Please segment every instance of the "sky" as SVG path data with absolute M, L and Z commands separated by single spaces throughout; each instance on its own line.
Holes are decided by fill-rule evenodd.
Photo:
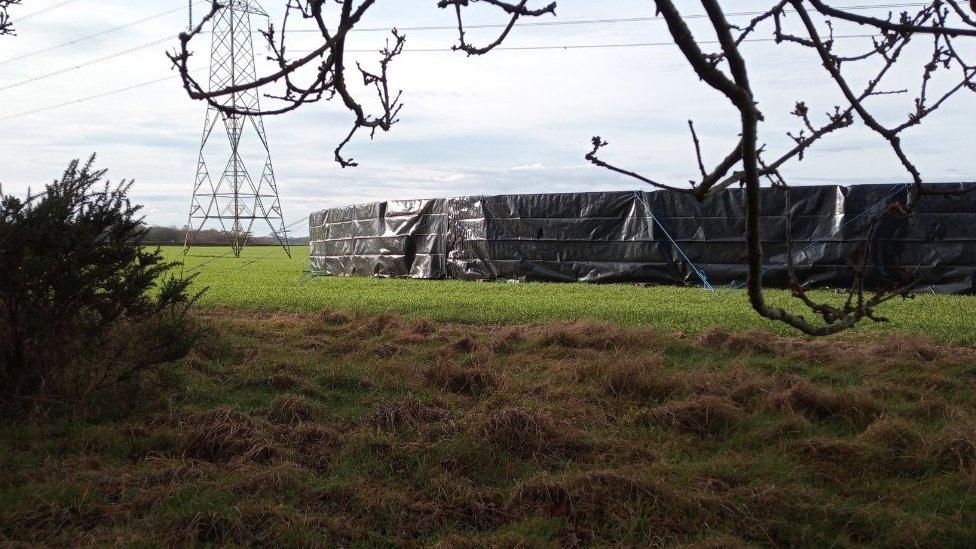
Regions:
M 406 52 L 391 66 L 390 85 L 403 91 L 401 122 L 388 133 L 357 137 L 346 150 L 361 166 L 343 169 L 333 159 L 333 149 L 351 128 L 352 116 L 337 103 L 312 104 L 290 114 L 264 118 L 287 222 L 301 222 L 312 210 L 378 200 L 483 194 L 641 189 L 643 184 L 585 163 L 591 137 L 598 134 L 611 143 L 602 153 L 603 158 L 657 180 L 683 185 L 699 173 L 687 122 L 694 119 L 706 160 L 717 163 L 738 139 L 735 112 L 722 96 L 702 85 L 673 45 L 497 51 L 474 58 L 446 50 L 457 41 L 456 30 L 407 30 Z M 20 194 L 58 177 L 69 160 L 98 153 L 97 166 L 109 169 L 110 179 L 135 179 L 132 198 L 143 205 L 148 223 L 181 226 L 186 222 L 206 105 L 187 98 L 165 55 L 187 23 L 186 0 L 27 0 L 11 11 L 18 35 L 0 38 L 0 182 L 5 193 Z M 800 128 L 790 113 L 797 100 L 805 101 L 818 121 L 841 99 L 814 55 L 795 46 L 762 41 L 744 45 L 760 109 L 766 115 L 760 137 L 772 153 L 791 146 L 786 133 Z M 882 139 L 859 127 L 828 137 L 802 161 L 785 170 L 792 184 L 904 183 L 906 175 Z M 940 112 L 905 136 L 906 148 L 928 181 L 973 181 L 976 168 L 972 142 L 976 120 L 976 94 L 968 92 L 952 99 Z M 669 42 L 667 29 L 662 21 L 623 22 L 517 27 L 504 45 L 511 47 L 652 44 Z M 355 60 L 373 67 L 388 28 L 442 27 L 454 24 L 453 13 L 437 9 L 435 0 L 378 0 L 349 41 Z M 558 0 L 557 21 L 644 18 L 654 16 L 651 0 Z M 894 73 L 886 89 L 917 89 L 926 47 L 920 43 L 906 54 L 905 70 Z M 881 98 L 875 104 L 885 121 L 902 120 L 913 107 L 912 93 Z M 726 1 L 728 11 L 745 12 L 763 8 L 768 0 Z M 469 24 L 505 23 L 495 10 L 475 10 Z M 204 38 L 195 47 L 194 67 L 207 66 L 210 42 Z M 869 45 L 866 38 L 838 39 L 838 46 L 854 53 Z M 278 23 L 286 0 L 259 0 Z M 894 4 L 888 0 L 835 0 L 834 6 Z M 699 1 L 678 0 L 679 8 L 689 14 L 702 14 Z M 314 46 L 314 33 L 297 35 L 292 49 Z M 837 35 L 864 34 L 864 28 L 837 27 Z M 156 80 L 162 81 L 89 100 L 83 99 Z M 491 30 L 472 30 L 471 39 L 491 40 Z M 710 40 L 700 20 L 692 20 L 694 32 Z M 976 47 L 965 43 L 961 52 L 976 58 Z M 869 73 L 854 66 L 849 73 L 857 80 Z M 130 25 L 92 38 L 77 40 L 121 25 Z M 887 8 L 861 11 L 884 16 Z M 756 37 L 770 37 L 767 28 Z

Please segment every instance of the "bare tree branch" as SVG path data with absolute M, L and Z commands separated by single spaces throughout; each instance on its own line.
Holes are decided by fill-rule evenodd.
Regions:
M 533 9 L 527 7 L 529 0 L 520 0 L 517 4 L 498 0 L 440 0 L 437 5 L 442 9 L 454 7 L 456 13 L 459 36 L 459 45 L 452 46 L 454 50 L 460 50 L 472 55 L 479 55 L 487 53 L 502 43 L 508 36 L 520 17 L 537 17 L 547 14 L 556 15 L 556 3 L 552 2 L 543 8 Z M 479 2 L 499 8 L 511 16 L 509 21 L 497 38 L 484 47 L 474 46 L 467 42 L 463 18 L 463 9 Z
M 350 84 L 347 73 L 349 61 L 346 45 L 349 34 L 375 4 L 375 0 L 285 0 L 285 13 L 279 31 L 271 24 L 261 33 L 270 51 L 268 57 L 275 69 L 248 82 L 238 82 L 216 89 L 207 89 L 193 77 L 189 64 L 193 55 L 190 44 L 206 31 L 222 9 L 231 9 L 234 0 L 212 0 L 209 11 L 194 28 L 180 35 L 180 45 L 177 51 L 167 54 L 182 80 L 185 90 L 192 99 L 203 100 L 227 115 L 275 115 L 293 111 L 306 104 L 337 100 L 353 115 L 352 128 L 334 151 L 335 160 L 343 167 L 353 167 L 359 164 L 343 155 L 343 148 L 362 130 L 368 131 L 371 138 L 379 131 L 388 132 L 398 121 L 398 116 L 403 106 L 400 92 L 391 88 L 389 78 L 390 65 L 404 50 L 406 37 L 395 29 L 391 29 L 391 37 L 380 51 L 376 69 L 364 68 L 359 62 L 355 63 L 365 89 L 372 89 L 372 98 Z M 485 53 L 504 41 L 519 18 L 555 14 L 555 2 L 539 10 L 527 7 L 529 0 L 523 0 L 517 5 L 497 0 L 447 0 L 437 3 L 441 8 L 454 7 L 458 14 L 463 44 L 458 47 L 471 55 Z M 510 15 L 510 22 L 500 37 L 486 48 L 474 48 L 463 41 L 462 10 L 470 3 L 484 3 Z M 319 35 L 319 45 L 301 56 L 292 56 L 289 51 L 289 38 L 295 22 L 312 25 Z M 263 90 L 265 97 L 277 101 L 276 107 L 249 110 L 226 101 L 226 97 L 251 90 Z
M 703 83 L 723 96 L 733 108 L 739 122 L 732 149 L 716 163 L 708 164 L 694 122 L 688 121 L 696 161 L 694 178 L 689 185 L 668 183 L 606 161 L 599 156 L 609 143 L 595 136 L 585 159 L 595 165 L 651 186 L 692 195 L 702 201 L 738 184 L 745 188 L 746 252 L 749 302 L 762 316 L 786 323 L 807 334 L 822 335 L 839 332 L 865 320 L 883 321 L 876 308 L 891 299 L 908 296 L 914 285 L 909 277 L 869 282 L 871 240 L 884 216 L 909 216 L 920 197 L 951 192 L 930 189 L 902 140 L 902 135 L 923 122 L 952 99 L 968 91 L 976 93 L 976 65 L 962 53 L 972 49 L 956 47 L 958 39 L 970 46 L 976 35 L 976 0 L 929 0 L 914 8 L 881 18 L 830 5 L 827 0 L 769 0 L 769 7 L 742 27 L 729 23 L 723 6 L 732 0 L 699 0 L 707 15 L 707 38 L 698 39 L 674 0 L 653 0 L 657 13 L 665 22 L 675 46 Z M 867 128 L 883 142 L 910 179 L 911 192 L 871 213 L 867 240 L 848 264 L 854 279 L 842 305 L 818 302 L 810 296 L 796 271 L 792 241 L 788 241 L 787 269 L 793 296 L 821 321 L 813 322 L 798 314 L 769 305 L 764 296 L 761 200 L 761 183 L 764 179 L 786 194 L 788 235 L 791 227 L 789 185 L 783 169 L 806 158 L 826 137 L 856 126 Z M 397 121 L 402 106 L 399 92 L 390 91 L 389 66 L 404 49 L 405 38 L 395 30 L 380 54 L 376 70 L 356 64 L 365 89 L 372 90 L 372 111 L 366 107 L 366 96 L 348 84 L 346 38 L 377 0 L 285 0 L 286 13 L 279 32 L 271 25 L 263 32 L 275 69 L 251 81 L 207 91 L 189 75 L 190 44 L 231 0 L 211 0 L 211 9 L 197 27 L 180 36 L 180 49 L 169 56 L 191 98 L 204 100 L 227 114 L 277 114 L 292 111 L 303 105 L 337 99 L 354 117 L 353 127 L 335 150 L 336 161 L 344 167 L 357 165 L 341 151 L 360 129 L 388 131 Z M 799 98 L 792 112 L 800 127 L 786 134 L 790 142 L 782 150 L 772 151 L 760 141 L 765 117 L 750 79 L 749 60 L 742 48 L 746 38 L 768 30 L 775 45 L 813 52 L 823 68 L 825 80 L 839 92 L 842 102 L 813 109 Z M 436 7 L 455 10 L 459 42 L 452 48 L 474 56 L 488 53 L 507 40 L 520 18 L 556 15 L 556 4 L 530 0 L 437 0 Z M 474 45 L 466 33 L 465 14 L 478 5 L 504 14 L 506 21 L 498 35 L 481 45 Z M 911 45 L 930 49 L 920 70 L 917 90 L 893 89 L 888 85 L 895 67 L 908 66 L 904 52 Z M 272 87 L 278 91 L 265 93 L 283 105 L 258 112 L 241 111 L 224 101 L 229 94 Z M 293 19 L 312 25 L 319 34 L 319 45 L 306 55 L 292 56 L 286 46 Z M 842 52 L 833 29 L 852 25 L 872 31 L 865 44 Z M 877 103 L 902 97 L 912 99 L 911 109 L 903 119 L 889 121 Z M 717 51 L 708 51 L 703 45 L 717 43 Z
M 901 141 L 901 133 L 917 125 L 963 90 L 976 91 L 976 69 L 955 47 L 954 40 L 976 38 L 973 20 L 955 0 L 933 0 L 913 13 L 903 12 L 897 18 L 879 19 L 834 8 L 819 0 L 779 0 L 741 29 L 729 23 L 719 0 L 700 0 L 721 50 L 717 52 L 704 52 L 673 0 L 655 0 L 658 14 L 666 21 L 671 36 L 688 63 L 705 84 L 724 95 L 739 113 L 740 143 L 710 172 L 706 169 L 698 136 L 690 122 L 700 180 L 691 182 L 691 188 L 677 188 L 651 179 L 632 170 L 622 170 L 599 159 L 596 154 L 607 143 L 596 137 L 586 159 L 594 164 L 660 188 L 680 190 L 704 199 L 737 183 L 745 186 L 748 283 L 749 301 L 762 316 L 786 323 L 809 335 L 824 335 L 842 331 L 865 319 L 884 321 L 876 312 L 877 307 L 890 299 L 907 296 L 914 286 L 908 278 L 866 295 L 870 241 L 883 215 L 909 215 L 917 198 L 931 192 Z M 792 242 L 788 242 L 787 268 L 794 297 L 824 320 L 813 324 L 802 316 L 767 304 L 763 290 L 763 260 L 760 179 L 767 178 L 788 195 L 788 186 L 781 170 L 788 162 L 799 162 L 825 136 L 855 125 L 856 119 L 885 141 L 914 184 L 911 194 L 904 204 L 895 202 L 872 215 L 867 238 L 850 268 L 855 278 L 844 305 L 836 306 L 812 300 L 797 276 L 793 258 Z M 751 86 L 747 62 L 740 48 L 746 36 L 755 33 L 771 21 L 775 43 L 796 45 L 817 52 L 828 78 L 846 99 L 846 105 L 835 106 L 820 126 L 813 123 L 807 103 L 798 101 L 792 114 L 802 123 L 798 132 L 787 133 L 794 145 L 769 162 L 764 159 L 765 149 L 759 145 L 759 128 L 764 119 Z M 929 36 L 933 44 L 929 60 L 921 69 L 921 82 L 914 100 L 914 108 L 904 121 L 886 126 L 868 103 L 871 98 L 904 93 L 908 90 L 884 90 L 880 87 L 892 68 L 900 61 L 903 50 L 917 35 Z M 847 56 L 837 52 L 833 31 L 835 24 L 853 24 L 871 27 L 877 32 L 868 51 Z M 845 74 L 844 66 L 876 60 L 881 68 L 858 90 Z M 956 80 L 937 94 L 930 93 L 934 74 L 957 70 Z M 786 14 L 797 14 L 801 23 L 797 31 L 786 30 Z M 827 18 L 821 26 L 814 21 L 811 13 Z M 791 215 L 787 198 L 787 218 Z
M 12 6 L 19 5 L 22 0 L 0 0 L 0 36 L 11 34 L 12 35 L 14 32 L 11 19 L 7 10 Z

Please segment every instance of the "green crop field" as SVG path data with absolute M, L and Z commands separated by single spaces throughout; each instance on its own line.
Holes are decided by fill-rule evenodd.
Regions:
M 197 285 L 211 287 L 200 303 L 206 308 L 227 307 L 260 310 L 317 311 L 327 307 L 359 310 L 365 312 L 392 312 L 444 321 L 482 323 L 515 323 L 580 319 L 609 321 L 626 325 L 646 325 L 663 331 L 696 334 L 716 324 L 730 330 L 757 328 L 788 334 L 788 328 L 759 318 L 748 304 L 745 292 L 721 288 L 713 294 L 701 288 L 689 287 L 539 283 L 491 283 L 456 281 L 434 281 L 353 277 L 310 277 L 305 274 L 307 267 L 306 248 L 296 247 L 290 260 L 279 248 L 259 247 L 247 249 L 240 260 L 228 255 L 225 248 L 196 247 L 185 257 L 185 272 L 198 272 Z M 891 320 L 884 324 L 866 323 L 857 330 L 871 333 L 902 332 L 926 334 L 936 339 L 968 345 L 976 344 L 976 296 L 920 295 L 911 300 L 896 300 L 885 305 L 881 312 Z M 770 300 L 779 305 L 798 309 L 785 291 L 770 290 Z M 180 247 L 163 248 L 170 260 L 184 261 Z M 817 298 L 837 299 L 838 295 L 819 291 Z

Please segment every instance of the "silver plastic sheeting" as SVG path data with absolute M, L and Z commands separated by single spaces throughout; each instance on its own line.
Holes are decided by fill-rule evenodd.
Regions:
M 745 191 L 736 188 L 701 202 L 687 194 L 663 191 L 644 191 L 474 196 L 441 199 L 393 201 L 326 209 L 310 215 L 310 263 L 313 274 L 356 275 L 434 279 L 617 282 L 702 285 L 742 285 L 745 280 Z M 763 189 L 763 235 L 767 286 L 787 285 L 787 228 L 791 231 L 793 256 L 800 280 L 816 287 L 848 287 L 854 280 L 852 265 L 877 213 L 907 198 L 905 185 L 799 186 L 790 191 L 790 212 L 786 211 L 786 196 L 781 189 Z M 939 292 L 972 293 L 976 290 L 976 192 L 970 194 L 927 196 L 917 204 L 912 216 L 885 216 L 872 235 L 868 264 L 869 278 L 877 284 L 899 283 L 907 277 L 919 280 L 921 287 Z M 940 190 L 966 189 L 967 184 L 939 185 Z

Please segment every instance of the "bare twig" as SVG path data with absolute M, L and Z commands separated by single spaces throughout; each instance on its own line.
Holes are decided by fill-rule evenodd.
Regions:
M 691 182 L 691 188 L 678 189 L 630 170 L 624 170 L 600 160 L 596 154 L 607 143 L 596 137 L 586 159 L 594 164 L 663 189 L 680 190 L 705 199 L 737 183 L 745 186 L 748 283 L 748 294 L 753 307 L 765 317 L 781 321 L 813 336 L 840 332 L 865 319 L 884 321 L 877 313 L 877 306 L 894 298 L 907 296 L 914 286 L 908 279 L 881 286 L 870 296 L 866 294 L 871 241 L 883 215 L 908 215 L 919 197 L 935 192 L 926 187 L 921 173 L 905 148 L 900 134 L 917 125 L 961 91 L 976 91 L 976 67 L 962 56 L 953 41 L 976 37 L 973 20 L 956 0 L 933 0 L 912 13 L 903 12 L 896 18 L 880 19 L 835 8 L 820 0 L 779 0 L 741 29 L 729 23 L 719 0 L 701 0 L 721 51 L 705 52 L 673 0 L 654 0 L 658 13 L 665 21 L 675 44 L 703 82 L 726 97 L 738 112 L 740 124 L 739 144 L 709 173 L 702 157 L 700 142 L 693 125 L 689 122 L 700 180 Z M 789 214 L 788 186 L 781 170 L 788 162 L 800 162 L 820 140 L 833 133 L 855 125 L 858 121 L 885 141 L 912 181 L 912 191 L 904 201 L 888 204 L 872 216 L 865 242 L 850 266 L 854 281 L 842 307 L 814 301 L 797 275 L 791 240 L 788 244 L 787 270 L 793 295 L 824 321 L 818 324 L 766 302 L 762 285 L 763 263 L 760 179 L 765 178 L 787 194 L 787 218 Z M 767 153 L 759 144 L 759 128 L 764 119 L 751 86 L 747 61 L 740 48 L 746 36 L 756 33 L 769 22 L 776 44 L 791 44 L 814 51 L 819 56 L 828 78 L 845 97 L 845 105 L 835 106 L 818 127 L 806 102 L 798 101 L 792 114 L 801 122 L 800 130 L 788 134 L 794 145 L 767 162 L 764 157 Z M 874 97 L 906 94 L 909 90 L 886 90 L 881 87 L 892 68 L 901 61 L 903 51 L 916 35 L 929 36 L 932 46 L 930 58 L 921 69 L 920 86 L 911 112 L 904 121 L 886 127 L 867 102 Z M 834 25 L 854 24 L 873 28 L 878 34 L 867 51 L 842 55 L 834 42 Z M 875 74 L 859 89 L 846 77 L 844 66 L 866 62 L 878 62 Z M 931 93 L 935 73 L 957 70 L 956 80 L 937 94 Z M 799 17 L 799 30 L 787 30 L 786 11 Z M 821 26 L 815 23 L 811 13 L 827 18 Z
M 502 43 L 508 36 L 520 17 L 537 17 L 548 14 L 556 16 L 556 2 L 552 2 L 544 7 L 536 9 L 527 7 L 529 0 L 520 0 L 517 4 L 499 0 L 440 0 L 437 5 L 442 9 L 454 7 L 456 14 L 459 37 L 459 44 L 455 45 L 453 49 L 463 51 L 470 55 L 479 55 L 487 53 Z M 510 16 L 509 21 L 497 38 L 485 46 L 474 46 L 467 41 L 464 28 L 463 9 L 479 2 L 499 8 Z
M 11 34 L 11 36 L 14 32 L 12 21 L 7 10 L 12 6 L 21 4 L 21 0 L 0 0 L 0 36 Z
M 353 167 L 359 164 L 343 155 L 343 149 L 360 130 L 367 130 L 372 138 L 379 131 L 388 132 L 398 121 L 398 116 L 402 108 L 401 93 L 390 87 L 389 72 L 391 64 L 403 51 L 406 38 L 394 28 L 391 38 L 379 52 L 378 69 L 372 70 L 355 63 L 365 88 L 373 90 L 375 101 L 371 111 L 360 91 L 351 86 L 347 76 L 349 61 L 346 45 L 349 34 L 375 4 L 375 0 L 285 0 L 285 13 L 279 31 L 271 24 L 262 34 L 270 51 L 268 58 L 274 65 L 274 70 L 251 81 L 232 83 L 216 89 L 207 89 L 193 77 L 189 66 L 192 55 L 190 44 L 205 32 L 223 9 L 234 9 L 236 0 L 211 0 L 210 10 L 193 29 L 181 34 L 179 48 L 168 56 L 181 77 L 186 91 L 191 98 L 205 101 L 226 115 L 273 115 L 287 113 L 314 102 L 338 100 L 354 117 L 352 127 L 334 151 L 334 159 L 343 167 Z M 508 35 L 519 18 L 555 14 L 555 2 L 537 10 L 527 6 L 529 0 L 522 0 L 518 5 L 498 0 L 446 0 L 437 3 L 441 8 L 454 7 L 458 13 L 462 44 L 457 47 L 472 55 L 486 53 L 502 42 Z M 470 3 L 484 3 L 510 15 L 510 22 L 499 38 L 481 49 L 464 42 L 461 13 Z M 312 25 L 319 35 L 319 45 L 301 56 L 294 57 L 289 53 L 288 40 L 295 20 Z M 232 95 L 259 89 L 269 98 L 278 102 L 275 107 L 250 110 L 226 99 Z
M 735 110 L 739 122 L 734 147 L 709 170 L 694 123 L 690 122 L 697 172 L 690 186 L 670 184 L 603 160 L 600 155 L 608 141 L 595 136 L 585 158 L 594 165 L 651 186 L 693 195 L 703 201 L 737 184 L 745 188 L 746 247 L 745 260 L 748 270 L 748 296 L 753 307 L 763 316 L 783 322 L 809 335 L 823 335 L 842 331 L 865 319 L 883 321 L 876 308 L 890 299 L 908 296 L 914 285 L 907 278 L 884 284 L 868 281 L 871 240 L 883 216 L 910 215 L 915 204 L 923 195 L 962 192 L 930 189 L 902 140 L 902 134 L 919 125 L 958 95 L 976 91 L 976 65 L 962 53 L 971 49 L 957 47 L 957 39 L 970 43 L 976 36 L 976 0 L 930 0 L 915 8 L 881 18 L 833 6 L 825 0 L 768 0 L 769 7 L 740 28 L 728 22 L 721 0 L 700 0 L 709 24 L 708 42 L 697 39 L 674 0 L 654 0 L 657 13 L 665 22 L 675 46 L 703 83 L 723 96 Z M 824 138 L 854 126 L 866 127 L 885 144 L 912 182 L 907 196 L 873 213 L 866 241 L 849 265 L 854 279 L 843 306 L 814 301 L 796 272 L 790 241 L 787 265 L 794 297 L 822 321 L 815 322 L 767 303 L 763 288 L 761 180 L 789 193 L 784 167 L 804 160 Z M 390 91 L 388 68 L 403 50 L 405 37 L 394 30 L 373 71 L 356 64 L 364 86 L 375 94 L 375 112 L 369 113 L 362 98 L 347 83 L 346 38 L 377 0 L 286 0 L 286 13 L 279 32 L 271 25 L 264 33 L 276 69 L 252 81 L 207 91 L 189 75 L 190 44 L 230 0 L 211 0 L 211 9 L 197 27 L 180 36 L 180 49 L 169 55 L 190 97 L 206 101 L 227 114 L 276 114 L 292 111 L 303 105 L 337 98 L 354 117 L 353 127 L 335 150 L 335 159 L 344 167 L 357 165 L 341 151 L 360 129 L 388 131 L 397 121 L 401 109 L 400 94 Z M 768 31 L 776 45 L 813 51 L 823 68 L 825 81 L 838 90 L 843 100 L 822 110 L 822 117 L 804 101 L 797 100 L 793 112 L 800 128 L 787 134 L 789 146 L 774 152 L 759 143 L 764 117 L 750 80 L 749 61 L 741 49 L 747 37 Z M 521 18 L 556 15 L 556 4 L 521 0 L 437 0 L 436 7 L 455 10 L 459 42 L 453 48 L 472 56 L 488 53 L 507 39 Z M 499 34 L 482 45 L 473 45 L 466 33 L 465 14 L 476 5 L 495 9 L 508 19 Z M 919 71 L 918 90 L 892 89 L 886 84 L 895 67 L 909 64 L 903 51 L 915 44 L 931 49 Z M 320 45 L 300 57 L 290 56 L 286 44 L 292 17 L 313 25 L 320 34 Z M 230 94 L 276 86 L 278 91 L 265 94 L 284 105 L 259 112 L 244 112 L 224 100 Z M 889 124 L 875 111 L 878 98 L 896 99 L 902 95 L 913 100 L 907 117 Z M 835 40 L 835 26 L 865 27 L 872 32 L 865 44 L 845 53 Z M 713 43 L 717 37 L 718 51 L 709 51 L 702 46 Z M 855 78 L 850 76 L 850 67 L 860 67 Z M 312 74 L 300 81 L 302 69 Z

